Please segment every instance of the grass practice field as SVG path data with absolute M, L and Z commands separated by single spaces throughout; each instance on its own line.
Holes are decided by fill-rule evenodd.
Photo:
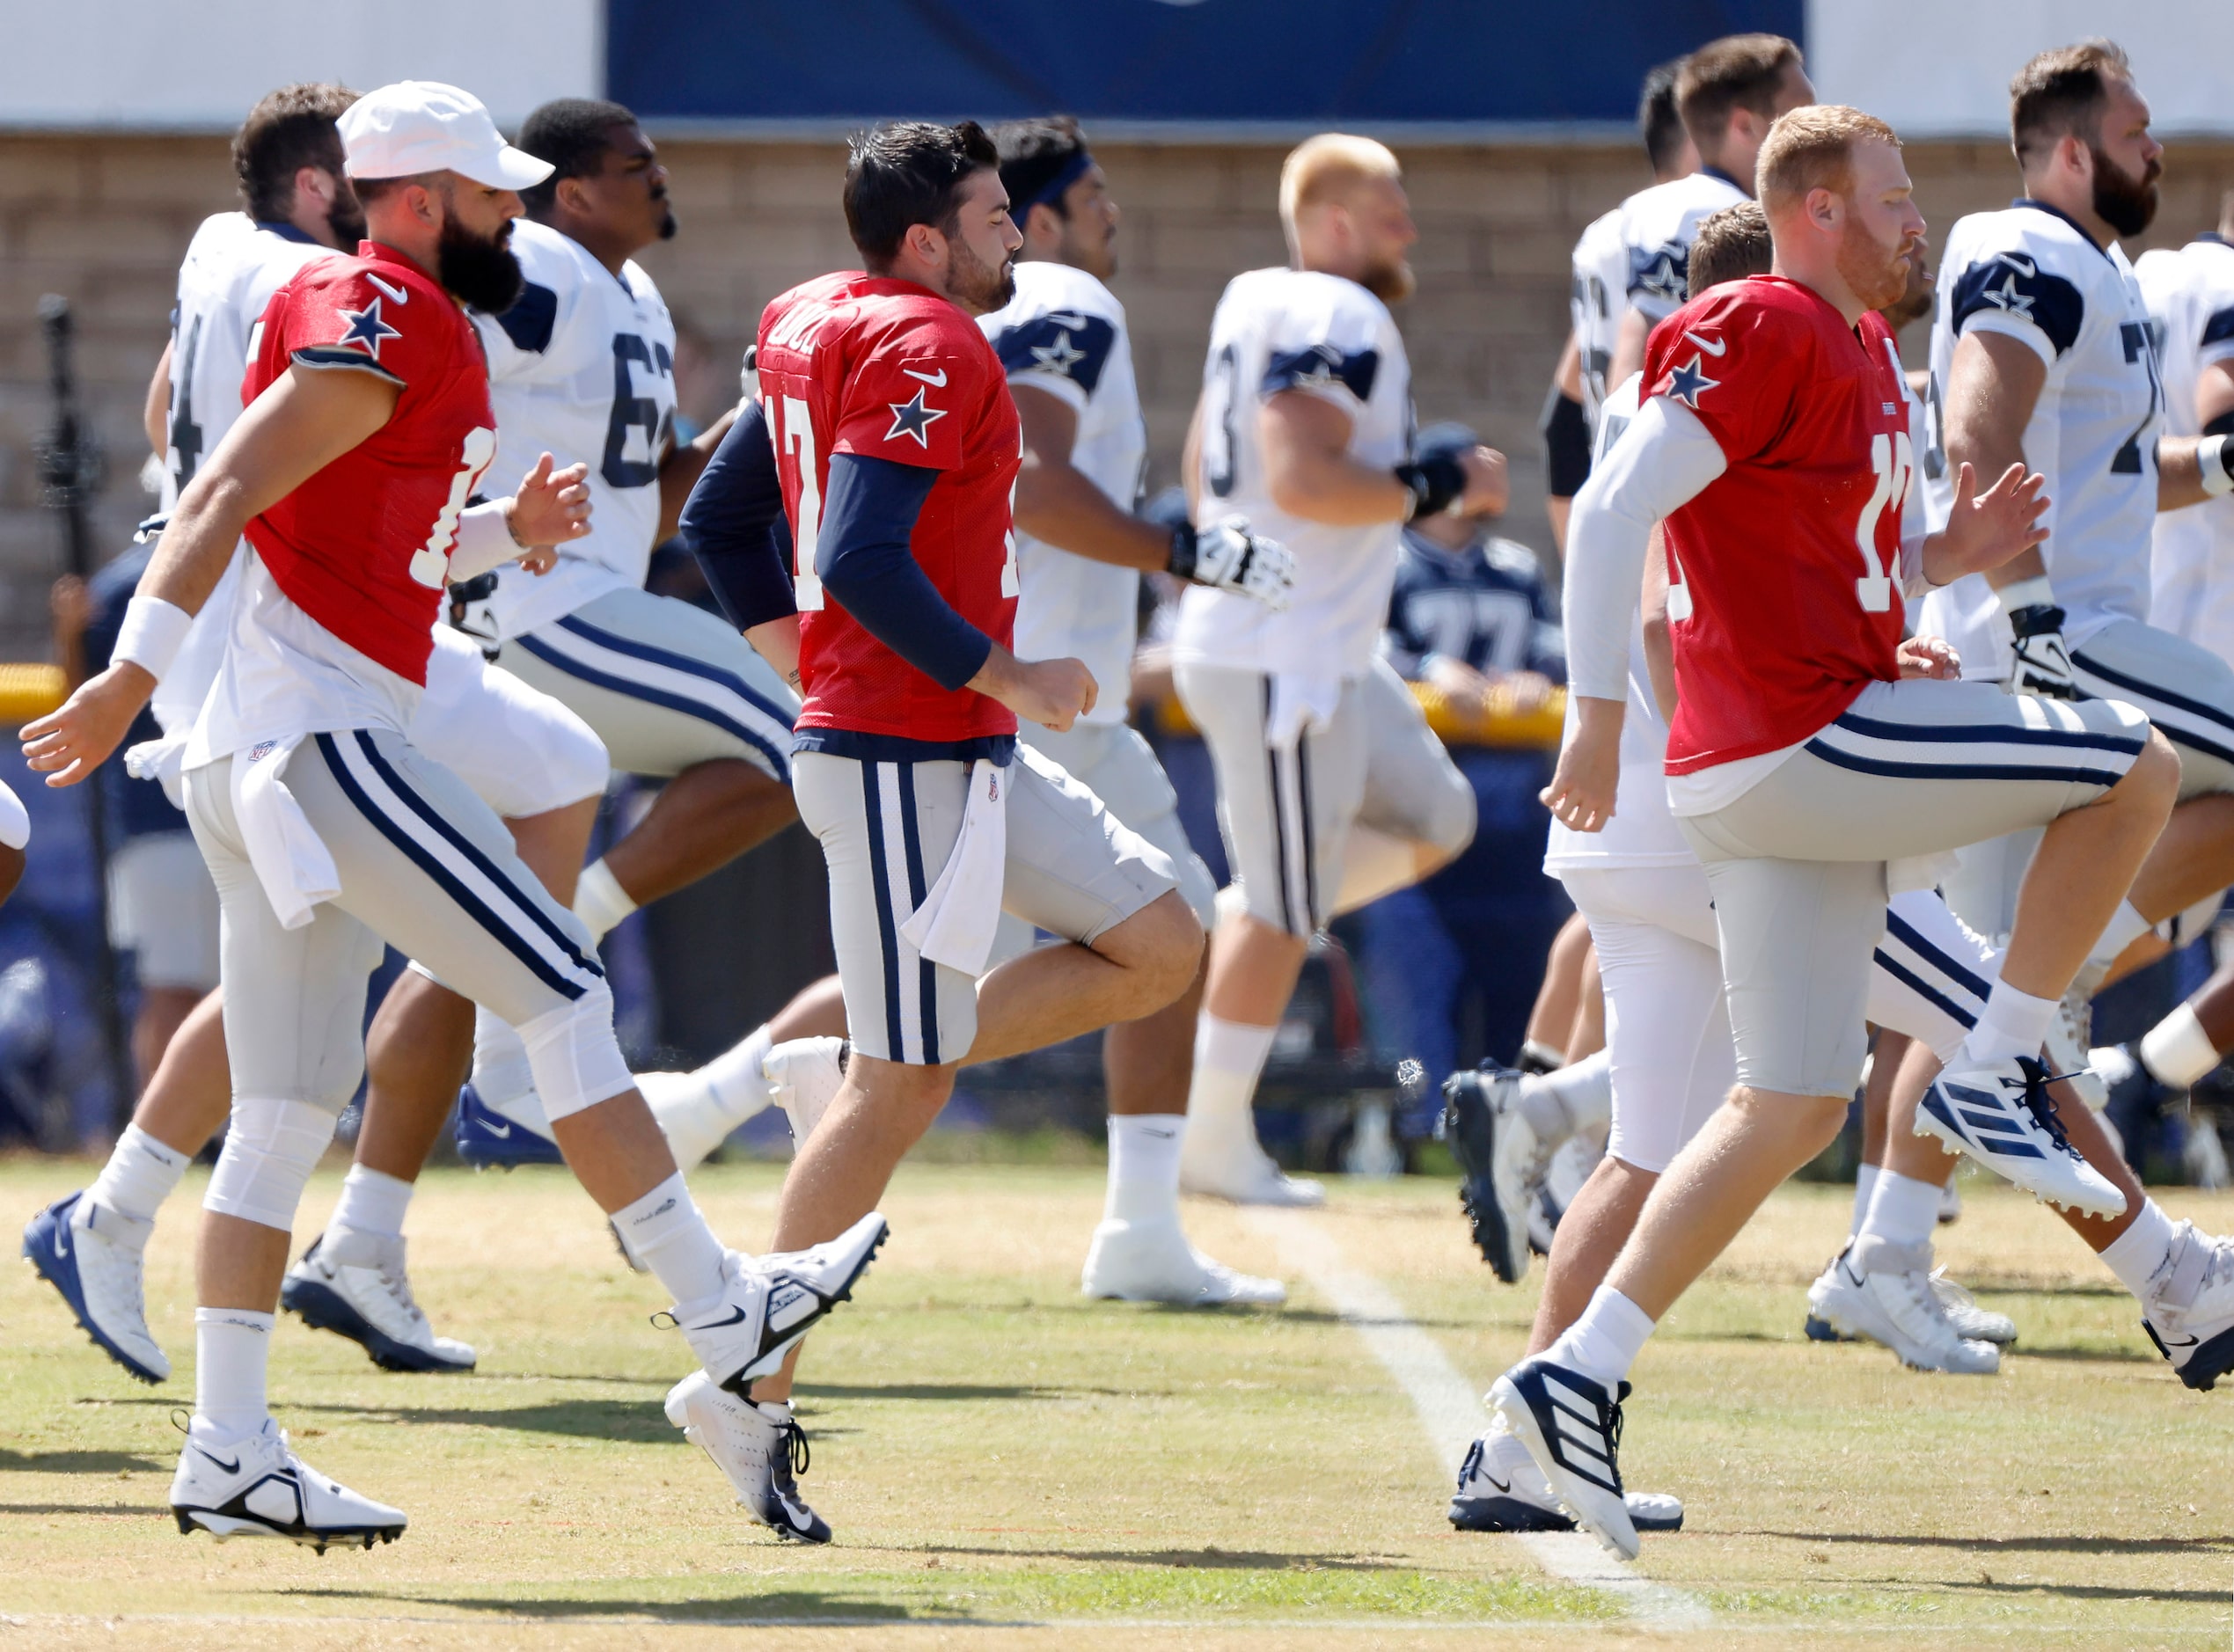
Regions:
M 1620 1569 L 1584 1540 L 1454 1534 L 1443 1517 L 1455 1454 L 1480 1424 L 1477 1394 L 1521 1349 L 1535 1288 L 1500 1289 L 1469 1247 L 1447 1182 L 1337 1183 L 1326 1211 L 1277 1217 L 1191 1204 L 1195 1236 L 1225 1261 L 1296 1282 L 1285 1311 L 1194 1314 L 1082 1301 L 1076 1273 L 1102 1195 L 1096 1169 L 909 1166 L 885 1202 L 895 1236 L 855 1298 L 812 1343 L 802 1409 L 814 1442 L 806 1491 L 839 1535 L 824 1550 L 784 1545 L 742 1517 L 716 1469 L 664 1422 L 660 1401 L 689 1362 L 678 1336 L 652 1327 L 656 1285 L 623 1271 L 593 1208 L 562 1172 L 432 1173 L 411 1221 L 415 1281 L 440 1329 L 478 1344 L 480 1371 L 464 1378 L 385 1375 L 342 1341 L 282 1319 L 272 1364 L 275 1412 L 316 1466 L 409 1512 L 406 1538 L 371 1553 L 179 1538 L 165 1506 L 178 1444 L 171 1415 L 192 1401 L 191 1242 L 200 1176 L 165 1211 L 150 1259 L 150 1320 L 181 1370 L 158 1392 L 134 1383 L 92 1349 L 26 1267 L 0 1269 L 0 1649 L 54 1644 L 178 1648 L 891 1646 L 1335 1647 L 1606 1644 L 2120 1647 L 2227 1646 L 2234 1586 L 2234 1393 L 2188 1394 L 2146 1342 L 2128 1298 L 2044 1210 L 1974 1178 L 1941 1255 L 2023 1329 L 1996 1378 L 1916 1376 L 1874 1348 L 1813 1346 L 1801 1337 L 1805 1286 L 1843 1234 L 1850 1190 L 1795 1185 L 1778 1197 L 1645 1352 L 1623 1455 L 1631 1484 L 1683 1495 L 1689 1524 Z M 719 1232 L 751 1245 L 768 1233 L 780 1167 L 744 1165 L 701 1172 L 697 1191 Z M 92 1175 L 82 1163 L 0 1164 L 0 1212 L 11 1224 Z M 2234 1198 L 2172 1192 L 2167 1207 L 2224 1231 Z M 302 1234 L 316 1232 L 339 1188 L 338 1168 L 313 1184 Z

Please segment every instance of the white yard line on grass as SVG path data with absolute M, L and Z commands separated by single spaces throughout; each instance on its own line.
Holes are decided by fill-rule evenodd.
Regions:
M 1277 1241 L 1285 1262 L 1330 1303 L 1405 1391 L 1451 1484 L 1471 1443 L 1489 1428 L 1490 1417 L 1474 1385 L 1456 1368 L 1434 1339 L 1413 1323 L 1393 1292 L 1378 1278 L 1351 1268 L 1337 1244 L 1309 1217 L 1293 1210 L 1253 1210 L 1248 1213 L 1253 1224 Z M 1581 1532 L 1520 1535 L 1516 1540 L 1547 1570 L 1561 1578 L 1615 1595 L 1635 1618 L 1659 1628 L 1697 1628 L 1710 1621 L 1705 1604 L 1679 1590 L 1648 1581 Z

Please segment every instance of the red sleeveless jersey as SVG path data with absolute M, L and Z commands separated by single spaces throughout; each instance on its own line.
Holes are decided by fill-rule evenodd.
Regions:
M 474 330 L 458 303 L 414 263 L 388 247 L 367 241 L 354 258 L 320 259 L 275 292 L 259 321 L 242 389 L 244 407 L 296 365 L 308 369 L 369 371 L 399 384 L 401 392 L 388 423 L 251 521 L 245 534 L 282 591 L 328 632 L 388 669 L 422 685 L 460 515 L 495 450 L 484 354 Z
M 947 299 L 912 281 L 850 273 L 831 274 L 789 290 L 765 307 L 758 336 L 757 369 L 795 545 L 803 706 L 797 724 L 943 742 L 1015 733 L 1015 716 L 998 702 L 967 688 L 947 691 L 878 640 L 823 591 L 815 574 L 816 542 L 831 455 L 846 452 L 933 469 L 940 472 L 916 522 L 910 549 L 933 585 L 955 610 L 1004 647 L 1010 644 L 1019 584 L 1010 505 L 1022 452 L 1020 421 L 1000 364 L 977 324 Z
M 1679 401 L 1696 413 L 1721 445 L 1727 470 L 1665 523 L 1672 587 L 1672 640 L 1680 703 L 1667 749 L 1667 772 L 1678 775 L 1795 745 L 1837 718 L 1870 682 L 1895 680 L 1904 608 L 1899 588 L 1902 508 L 1913 474 L 1905 387 L 1891 333 L 1875 312 L 1853 327 L 1810 289 L 1774 275 L 1714 288 L 1655 327 L 1648 344 L 1643 380 L 1650 393 Z

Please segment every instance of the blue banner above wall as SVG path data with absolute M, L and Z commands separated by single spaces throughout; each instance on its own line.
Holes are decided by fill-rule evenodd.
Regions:
M 1290 128 L 1336 121 L 1366 127 L 1516 127 L 1631 122 L 1644 70 L 1719 34 L 1755 29 L 1802 37 L 1805 0 L 1544 0 L 1521 6 L 1476 0 L 609 0 L 607 62 L 610 93 L 648 119 L 815 129 L 890 116 L 1000 119 L 1061 110 L 1104 126 Z

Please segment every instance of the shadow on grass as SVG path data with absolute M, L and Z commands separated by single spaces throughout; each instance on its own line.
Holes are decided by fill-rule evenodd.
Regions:
M 2076 1600 L 2120 1602 L 2125 1601 L 2223 1605 L 2228 1597 L 2224 1589 L 2186 1589 L 2142 1588 L 2027 1582 L 2003 1582 L 1982 1579 L 1975 1581 L 1952 1581 L 1930 1585 L 1952 1593 L 1987 1598 L 2025 1595 L 2045 1595 Z
M 1086 1564 L 1128 1565 L 1164 1568 L 1280 1572 L 1336 1572 L 1371 1574 L 1417 1570 L 1416 1561 L 1376 1559 L 1351 1554 L 1234 1551 L 1216 1547 L 1152 1551 L 1088 1550 L 1029 1546 L 1001 1547 L 929 1544 L 919 1548 L 897 1552 L 1022 1560 L 1064 1560 Z
M 577 1400 L 505 1407 L 425 1407 L 306 1403 L 283 1404 L 278 1408 L 286 1414 L 348 1418 L 417 1425 L 480 1427 L 634 1444 L 677 1444 L 682 1439 L 656 1404 L 645 1400 Z
M 957 1401 L 1058 1400 L 1075 1397 L 1136 1398 L 1146 1390 L 1138 1386 L 1124 1388 L 1072 1385 L 990 1385 L 905 1383 L 885 1384 L 850 1384 L 801 1382 L 796 1392 L 803 1398 L 839 1400 Z
M 660 1623 L 710 1622 L 726 1624 L 793 1623 L 869 1624 L 924 1622 L 997 1627 L 1007 1621 L 979 1618 L 965 1611 L 916 1607 L 812 1590 L 789 1590 L 687 1600 L 522 1598 L 451 1596 L 339 1588 L 292 1588 L 279 1591 L 293 1598 L 370 1600 L 390 1604 L 402 1603 L 486 1613 L 549 1619 L 639 1618 Z
M 26 1452 L 0 1448 L 0 1473 L 10 1472 L 111 1474 L 128 1470 L 155 1471 L 173 1466 L 136 1452 L 108 1451 L 63 1451 L 47 1452 Z M 176 1407 L 175 1399 L 164 1402 Z
M 51 1503 L 0 1503 L 0 1516 L 97 1516 L 168 1517 L 172 1512 L 167 1505 L 103 1505 Z
M 2001 1539 L 1886 1533 L 1839 1533 L 1755 1531 L 1746 1534 L 1806 1543 L 1846 1544 L 1955 1550 L 1985 1558 L 2003 1554 L 2026 1553 L 2152 1554 L 2190 1552 L 2217 1553 L 2234 1545 L 2234 1536 L 2142 1539 L 2075 1534 L 2052 1534 Z M 2215 1597 L 2224 1599 L 2223 1590 Z
M 2096 1346 L 2029 1344 L 2021 1340 L 2008 1350 L 2012 1356 L 2075 1362 L 2094 1362 L 2158 1365 L 2164 1363 L 2161 1356 L 2153 1350 L 2128 1346 Z

